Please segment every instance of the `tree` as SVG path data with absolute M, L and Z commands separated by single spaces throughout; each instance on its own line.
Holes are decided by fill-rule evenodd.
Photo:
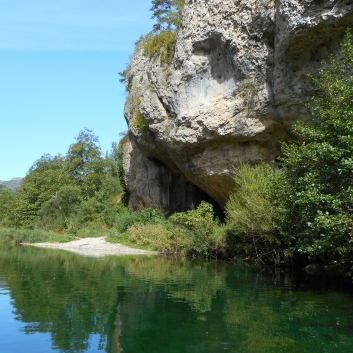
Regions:
M 101 218 L 110 222 L 114 215 L 113 211 L 108 213 L 108 209 L 114 209 L 118 195 L 121 191 L 116 162 L 116 157 L 110 156 L 102 157 L 98 139 L 91 130 L 86 128 L 77 135 L 75 143 L 71 145 L 66 156 L 57 155 L 53 157 L 48 154 L 44 155 L 32 165 L 18 190 L 11 198 L 11 212 L 6 211 L 9 207 L 2 206 L 2 202 L 8 204 L 9 197 L 1 192 L 0 197 L 0 218 L 6 219 L 7 224 L 16 227 L 41 227 L 47 229 L 63 229 L 73 226 L 81 226 L 89 219 L 98 219 L 103 212 L 105 213 Z M 92 205 L 94 205 L 94 218 L 91 214 Z M 112 153 L 117 153 L 115 143 Z M 85 215 L 80 218 L 80 214 Z M 90 213 L 90 217 L 85 216 Z
M 80 188 L 76 186 L 67 185 L 60 188 L 52 197 L 42 204 L 38 214 L 40 220 L 40 224 L 43 228 L 47 230 L 52 229 L 63 229 L 68 227 L 70 222 L 70 218 L 75 214 L 81 203 L 81 192 Z
M 181 20 L 182 10 L 184 6 L 185 0 L 152 0 L 152 8 L 149 10 L 153 11 L 152 19 L 156 19 L 157 21 L 153 28 L 153 32 L 158 32 L 162 30 L 169 30 L 167 31 L 175 30 L 180 24 Z
M 37 213 L 44 203 L 55 195 L 58 190 L 63 186 L 73 184 L 66 170 L 66 165 L 64 157 L 59 155 L 53 157 L 48 154 L 44 155 L 32 165 L 18 190 L 15 195 L 13 212 L 12 216 L 13 226 L 33 226 L 37 217 Z
M 92 133 L 94 131 L 84 128 L 75 138 L 76 142 L 70 146 L 66 158 L 67 164 L 67 168 L 72 178 L 82 183 L 93 167 L 95 163 L 101 161 L 101 152 L 98 137 Z
M 182 11 L 184 6 L 185 0 L 152 0 L 152 8 L 150 9 L 153 13 L 152 18 L 157 20 L 157 22 L 153 27 L 153 31 L 144 38 L 144 55 L 151 57 L 158 55 L 160 55 L 160 60 L 161 64 L 171 64 L 174 55 L 176 36 L 176 30 L 180 25 L 182 17 Z
M 13 212 L 13 208 L 14 192 L 4 186 L 0 185 L 0 224 L 2 223 L 6 223 L 7 219 L 11 214 Z
M 312 114 L 312 120 L 308 123 L 297 123 L 293 131 L 298 140 L 294 142 L 283 144 L 283 162 L 286 179 L 281 198 L 282 207 L 282 215 L 281 226 L 284 231 L 295 236 L 296 240 L 296 251 L 309 257 L 310 261 L 323 263 L 328 268 L 351 274 L 353 273 L 353 46 L 351 40 L 351 32 L 347 31 L 342 46 L 342 60 L 338 60 L 331 56 L 330 60 L 320 72 L 318 77 L 312 79 L 319 92 L 317 96 L 312 99 L 308 106 Z
M 76 142 L 70 146 L 66 157 L 66 161 L 67 169 L 71 177 L 82 190 L 82 194 L 86 198 L 92 197 L 101 189 L 103 180 L 102 177 L 105 172 L 106 164 L 101 155 L 101 151 L 98 138 L 91 130 L 84 128 L 78 135 L 76 138 Z

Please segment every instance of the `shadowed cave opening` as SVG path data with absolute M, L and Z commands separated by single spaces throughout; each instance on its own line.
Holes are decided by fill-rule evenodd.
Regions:
M 166 164 L 157 158 L 149 158 L 149 160 L 153 162 L 158 169 L 157 183 L 159 190 L 159 206 L 165 210 L 167 216 L 168 216 L 176 212 L 184 212 L 196 208 L 203 201 L 210 203 L 213 207 L 215 214 L 220 220 L 224 220 L 225 216 L 224 212 L 218 203 L 209 195 L 207 193 L 191 182 L 180 172 L 172 170 L 166 166 Z

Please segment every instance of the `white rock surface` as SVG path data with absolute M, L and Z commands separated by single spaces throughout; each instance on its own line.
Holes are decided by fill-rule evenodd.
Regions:
M 322 61 L 332 53 L 338 54 L 339 44 L 347 27 L 353 27 L 353 2 L 331 0 L 186 0 L 182 24 L 178 31 L 175 55 L 171 67 L 161 66 L 158 58 L 145 58 L 141 44 L 137 46 L 128 75 L 127 84 L 130 96 L 125 106 L 125 115 L 130 128 L 130 140 L 133 145 L 134 152 L 125 154 L 125 170 L 132 197 L 132 207 L 139 200 L 148 205 L 148 198 L 153 199 L 150 194 L 146 196 L 148 181 L 146 163 L 141 170 L 142 160 L 158 160 L 168 169 L 185 177 L 186 181 L 210 195 L 223 208 L 233 187 L 232 170 L 241 161 L 254 162 L 274 160 L 280 153 L 279 141 L 289 139 L 291 126 L 298 120 L 306 120 L 310 115 L 300 101 L 308 101 L 313 92 L 313 87 L 307 76 L 308 73 L 317 73 Z M 141 133 L 133 123 L 138 108 L 149 127 L 148 132 Z M 165 191 L 158 191 L 157 187 L 154 198 L 160 198 Z M 140 96 L 139 106 L 132 98 L 135 94 Z M 139 162 L 131 161 L 132 156 L 138 154 Z M 179 186 L 181 195 L 187 193 L 187 189 Z M 168 199 L 169 206 L 161 203 L 167 210 L 174 200 Z M 133 174 L 134 180 L 141 179 L 138 185 L 130 179 Z M 157 171 L 153 178 L 160 178 Z

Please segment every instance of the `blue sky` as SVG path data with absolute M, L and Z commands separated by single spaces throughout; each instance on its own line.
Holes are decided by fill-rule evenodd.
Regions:
M 124 70 L 138 38 L 152 29 L 153 22 L 149 9 L 152 3 L 148 0 L 0 0 L 0 180 L 8 180 L 14 177 L 24 176 L 34 161 L 46 153 L 55 154 L 60 153 L 64 154 L 80 130 L 85 127 L 92 129 L 99 138 L 103 151 L 109 149 L 112 142 L 119 140 L 119 133 L 127 130 L 123 112 L 123 105 L 126 97 L 124 85 L 119 82 L 118 72 Z

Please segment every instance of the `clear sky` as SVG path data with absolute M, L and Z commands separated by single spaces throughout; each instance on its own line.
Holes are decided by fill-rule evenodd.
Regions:
M 58 153 L 65 154 L 78 132 L 85 127 L 92 129 L 99 138 L 103 151 L 110 149 L 111 143 L 119 140 L 119 133 L 127 130 L 123 112 L 123 106 L 125 98 L 125 86 L 119 82 L 119 72 L 124 70 L 133 51 L 135 41 L 152 29 L 153 23 L 150 10 L 151 0 L 0 0 L 0 180 L 9 180 L 14 177 L 23 177 L 35 160 L 47 153 L 54 155 Z

